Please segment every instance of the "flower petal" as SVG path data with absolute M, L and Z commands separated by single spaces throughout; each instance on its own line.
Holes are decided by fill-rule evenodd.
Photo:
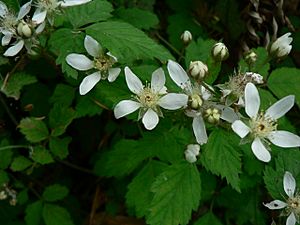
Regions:
M 268 208 L 273 210 L 274 209 L 281 209 L 286 207 L 287 205 L 288 204 L 284 202 L 279 200 L 276 200 L 272 201 L 269 203 L 264 204 L 263 202 L 264 206 L 266 206 Z
M 293 212 L 288 216 L 286 223 L 286 225 L 295 225 L 296 223 L 296 218 Z
M 289 197 L 293 197 L 295 192 L 296 186 L 296 182 L 293 176 L 290 172 L 286 171 L 284 175 L 283 184 L 285 192 Z
M 24 41 L 22 40 L 20 40 L 20 41 L 16 43 L 16 44 L 11 47 L 7 49 L 3 55 L 5 56 L 9 56 L 8 57 L 17 55 L 22 49 L 24 45 Z
M 73 6 L 78 5 L 84 4 L 89 2 L 92 0 L 62 0 L 64 1 L 60 1 L 60 6 L 65 7 Z
M 255 85 L 251 83 L 247 83 L 246 87 L 245 88 L 245 110 L 248 116 L 251 117 L 251 118 L 256 116 L 258 112 L 260 105 L 260 99 L 258 91 Z
M 21 20 L 22 18 L 28 14 L 31 8 L 31 2 L 33 1 L 30 1 L 28 2 L 23 5 L 22 6 L 19 11 L 18 15 L 17 20 Z
M 0 17 L 3 17 L 1 18 L 6 17 L 4 16 L 8 13 L 8 9 L 6 5 L 1 1 L 0 2 Z
M 193 125 L 193 131 L 196 138 L 197 143 L 201 144 L 199 145 L 207 143 L 207 139 L 208 139 L 206 131 L 205 124 L 202 117 L 201 116 L 197 116 L 193 118 L 193 122 L 192 127 Z
M 93 68 L 93 60 L 92 62 L 89 58 L 82 54 L 70 53 L 72 54 L 67 55 L 66 60 L 69 65 L 76 69 L 81 71 L 85 71 Z
M 121 71 L 121 69 L 119 68 L 110 68 L 109 70 L 108 68 L 108 73 L 109 73 L 108 77 L 108 81 L 111 82 L 115 81 L 116 79 L 119 75 Z
M 295 97 L 294 95 L 290 95 L 283 98 L 275 103 L 267 109 L 265 115 L 270 117 L 276 120 L 277 119 L 281 117 L 287 113 L 293 106 L 294 105 Z
M 234 132 L 240 136 L 242 138 L 243 138 L 252 130 L 249 127 L 240 120 L 236 120 L 236 122 L 235 120 L 231 126 Z
M 174 110 L 178 109 L 187 105 L 188 100 L 188 96 L 184 94 L 170 93 L 160 98 L 158 103 L 159 105 L 160 106 L 165 109 Z
M 35 34 L 40 34 L 44 29 L 46 25 L 46 21 L 45 21 L 40 24 L 38 26 L 35 31 L 37 33 Z
M 86 36 L 84 40 L 84 44 L 85 48 L 90 55 L 96 58 L 97 56 L 98 58 L 100 54 L 102 49 L 101 45 L 93 38 L 91 36 L 87 35 Z
M 220 118 L 230 123 L 232 123 L 237 120 L 239 119 L 239 118 L 238 114 L 231 108 L 226 106 L 222 109 L 221 110 L 221 116 Z
M 118 61 L 117 57 L 112 54 L 111 52 L 107 52 L 106 55 L 110 56 L 114 61 L 114 62 L 118 62 Z
M 277 130 L 278 131 L 273 131 L 269 133 L 268 138 L 273 144 L 277 146 L 286 148 L 293 147 L 300 147 L 300 137 L 292 133 L 287 131 L 283 131 Z
M 115 106 L 114 111 L 115 118 L 119 119 L 120 118 L 125 116 L 135 111 L 141 107 L 141 104 L 135 101 L 129 100 L 122 100 Z
M 185 71 L 178 63 L 171 60 L 168 60 L 167 68 L 171 78 L 177 85 L 183 89 L 191 87 L 191 83 L 189 78 L 186 72 Z
M 149 108 L 145 114 L 144 115 L 142 119 L 142 121 L 146 129 L 150 130 L 154 129 L 157 125 L 159 121 L 159 118 L 156 112 Z
M 162 68 L 159 68 L 152 73 L 151 84 L 151 88 L 154 92 L 159 93 L 162 88 L 164 87 L 165 83 L 165 77 L 164 72 Z
M 32 16 L 32 21 L 37 24 L 40 24 L 44 22 L 47 14 L 47 10 L 40 11 L 42 10 L 38 9 L 34 12 L 33 18 Z
M 100 81 L 101 77 L 101 74 L 98 70 L 98 72 L 93 73 L 85 77 L 82 81 L 79 87 L 79 91 L 80 95 L 84 95 L 86 94 Z
M 264 162 L 269 162 L 271 159 L 271 157 L 270 153 L 266 148 L 259 138 L 255 138 L 251 145 L 252 151 L 256 157 L 260 160 Z
M 2 38 L 2 46 L 8 45 L 10 42 L 13 35 L 12 33 L 9 33 L 5 34 Z
M 125 67 L 125 77 L 127 85 L 131 92 L 136 93 L 134 94 L 139 94 L 143 89 L 143 85 L 139 78 L 131 71 L 129 67 Z

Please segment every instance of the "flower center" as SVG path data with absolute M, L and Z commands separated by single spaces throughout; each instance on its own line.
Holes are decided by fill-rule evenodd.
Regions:
M 204 117 L 206 118 L 208 122 L 213 123 L 215 123 L 219 122 L 221 115 L 218 109 L 216 108 L 210 108 L 206 109 L 204 113 Z
M 57 1 L 58 0 L 39 0 L 36 5 L 38 5 L 35 7 L 42 9 L 42 10 L 46 10 L 47 12 L 51 13 L 55 11 L 56 11 L 56 10 L 59 5 Z
M 145 87 L 142 92 L 137 97 L 139 102 L 146 108 L 150 108 L 155 109 L 157 105 L 157 103 L 160 97 L 158 93 L 154 93 L 151 89 L 150 87 Z
M 250 124 L 250 128 L 251 126 L 252 133 L 255 137 L 259 137 L 264 138 L 271 132 L 276 130 L 277 128 L 277 124 L 276 120 L 266 116 L 265 115 L 263 112 L 260 112 L 256 117 L 251 119 Z
M 193 109 L 196 110 L 201 109 L 199 108 L 203 105 L 203 101 L 199 94 L 193 93 L 195 94 L 190 95 L 188 101 L 188 106 Z
M 9 12 L 7 12 L 3 18 L 0 18 L 0 27 L 4 29 L 2 30 L 8 30 L 6 31 L 14 32 L 15 28 L 17 24 L 17 19 L 13 13 Z
M 94 68 L 102 72 L 107 72 L 109 68 L 111 68 L 114 63 L 114 61 L 108 56 L 101 56 L 97 58 L 94 58 Z
M 300 197 L 298 194 L 297 196 L 290 198 L 289 198 L 287 202 L 288 206 L 287 208 L 288 212 L 292 212 L 298 216 L 300 216 Z

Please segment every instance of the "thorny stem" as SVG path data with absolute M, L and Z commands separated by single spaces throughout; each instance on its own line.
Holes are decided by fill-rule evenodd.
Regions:
M 182 53 L 180 52 L 171 44 L 165 39 L 157 32 L 154 34 L 165 44 L 171 49 L 178 55 L 181 57 L 182 55 Z

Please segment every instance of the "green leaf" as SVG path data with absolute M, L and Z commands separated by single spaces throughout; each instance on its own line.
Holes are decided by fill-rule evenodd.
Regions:
M 48 186 L 44 191 L 42 197 L 43 195 L 44 200 L 51 202 L 55 202 L 56 201 L 61 200 L 67 196 L 69 192 L 68 188 L 59 184 L 53 184 L 55 185 Z
M 10 164 L 12 159 L 13 153 L 12 149 L 8 148 L 9 146 L 9 141 L 7 139 L 3 139 L 0 143 L 0 169 L 7 169 Z
M 45 204 L 43 208 L 43 218 L 46 225 L 74 225 L 74 224 L 70 216 L 70 215 L 66 209 L 60 206 L 52 204 Z
M 28 205 L 25 212 L 26 214 L 25 219 L 26 225 L 40 225 L 42 221 L 42 217 L 43 203 L 42 201 L 37 201 L 33 203 Z
M 97 23 L 92 25 L 87 28 L 87 33 L 97 40 L 105 47 L 109 49 L 112 54 L 122 61 L 126 60 L 126 62 L 132 60 L 152 58 L 157 58 L 163 61 L 173 58 L 171 54 L 163 47 L 155 42 L 144 33 L 140 30 L 125 22 L 110 21 L 108 22 Z
M 227 182 L 232 186 L 235 190 L 240 191 L 240 184 L 239 173 L 241 173 L 241 162 L 239 150 L 237 147 L 238 141 L 237 137 L 232 132 L 226 131 L 222 129 L 215 129 L 210 135 L 207 143 L 202 153 L 201 162 L 205 167 L 207 169 L 213 173 L 217 175 L 221 175 L 222 177 L 226 177 Z
M 14 159 L 11 165 L 11 169 L 14 171 L 22 171 L 26 169 L 27 168 L 32 165 L 32 161 L 27 158 L 23 156 L 19 156 L 15 158 Z
M 269 78 L 268 81 L 268 86 L 271 91 L 276 95 L 276 97 L 280 98 L 284 97 L 288 95 L 295 95 L 297 104 L 300 108 L 300 94 L 299 90 L 300 78 L 300 69 L 295 68 L 291 68 L 283 67 L 285 68 L 280 68 L 275 70 L 271 73 Z
M 76 107 L 75 106 L 76 114 L 76 118 L 80 118 L 81 117 L 98 115 L 102 113 L 103 109 L 97 104 L 95 103 L 99 100 L 95 99 L 95 100 L 88 95 L 84 95 L 86 96 L 82 96 L 78 97 Z M 98 89 L 102 89 L 103 85 L 102 86 Z M 112 91 L 110 88 L 110 93 L 112 93 Z M 109 86 L 107 85 L 106 85 L 104 86 Z
M 198 171 L 196 166 L 185 161 L 185 162 L 180 163 L 169 166 L 163 173 L 158 176 L 153 184 L 151 189 L 154 193 L 154 197 L 151 203 L 150 212 L 147 217 L 147 223 L 153 225 L 176 225 L 180 224 L 183 225 L 187 224 L 191 217 L 192 210 L 196 210 L 199 204 L 201 193 L 201 186 L 200 175 Z
M 70 106 L 71 105 L 75 95 L 75 89 L 72 87 L 68 85 L 62 84 L 58 84 L 56 87 L 52 96 L 50 99 L 50 101 L 52 104 L 56 104 L 63 105 L 66 107 Z
M 165 167 L 166 169 L 166 164 L 162 163 L 161 162 L 152 160 L 146 165 L 132 181 L 128 186 L 128 191 L 126 195 L 126 202 L 129 207 L 133 207 L 135 209 L 137 218 L 138 217 L 142 217 L 146 215 L 152 199 L 154 195 L 153 194 L 150 190 L 152 184 L 157 176 L 158 175 L 162 172 Z
M 1 170 L 0 171 L 0 186 L 2 186 L 4 184 L 9 182 L 9 177 L 7 173 L 5 171 Z
M 51 137 L 50 139 L 49 146 L 51 153 L 61 159 L 63 159 L 67 157 L 69 153 L 68 148 L 69 143 L 71 142 L 71 138 L 70 137 L 66 137 L 62 139 L 55 137 Z
M 97 1 L 92 1 L 88 3 L 76 6 L 77 7 L 70 7 L 66 9 L 66 14 L 69 20 L 75 29 L 76 28 L 81 27 L 81 26 L 100 21 L 104 21 L 111 17 L 113 15 L 109 14 L 114 10 L 112 6 L 109 2 L 105 1 L 95 0 Z
M 16 15 L 20 7 L 19 2 L 18 0 L 6 0 L 4 1 L 6 5 L 8 8 L 9 9 L 16 13 Z
M 198 220 L 193 224 L 195 225 L 222 225 L 222 224 L 219 220 L 212 212 L 209 212 L 204 215 Z
M 34 161 L 43 165 L 46 164 L 48 164 L 54 162 L 54 161 L 50 153 L 49 152 L 49 151 L 42 147 L 36 146 L 35 148 L 34 146 L 33 152 L 31 156 Z
M 33 143 L 35 143 L 39 142 L 48 138 L 49 134 L 48 129 L 45 123 L 40 119 L 31 117 L 32 118 L 25 118 L 20 121 L 19 127 L 22 134 L 24 134 L 27 140 Z
M 0 82 L 1 90 L 7 97 L 11 97 L 17 100 L 20 98 L 20 92 L 22 88 L 26 85 L 28 85 L 36 82 L 37 81 L 36 77 L 33 76 L 24 72 L 17 72 L 19 73 L 15 73 L 10 76 L 4 87 L 2 79 Z
M 158 17 L 153 13 L 147 10 L 143 10 L 138 8 L 119 8 L 115 13 L 122 19 L 127 22 L 131 24 L 140 29 L 144 29 L 147 30 L 151 28 L 155 28 L 155 27 L 159 22 Z

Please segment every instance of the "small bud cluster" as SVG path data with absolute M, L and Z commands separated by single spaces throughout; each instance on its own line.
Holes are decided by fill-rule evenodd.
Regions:
M 9 199 L 9 204 L 13 206 L 15 206 L 17 203 L 17 192 L 11 188 L 6 184 L 4 184 L 0 190 L 0 200 L 4 200 Z
M 185 154 L 185 158 L 189 163 L 193 163 L 197 161 L 196 155 L 197 156 L 198 156 L 200 151 L 200 145 L 196 144 L 189 144 L 187 147 L 187 148 L 184 153 Z

